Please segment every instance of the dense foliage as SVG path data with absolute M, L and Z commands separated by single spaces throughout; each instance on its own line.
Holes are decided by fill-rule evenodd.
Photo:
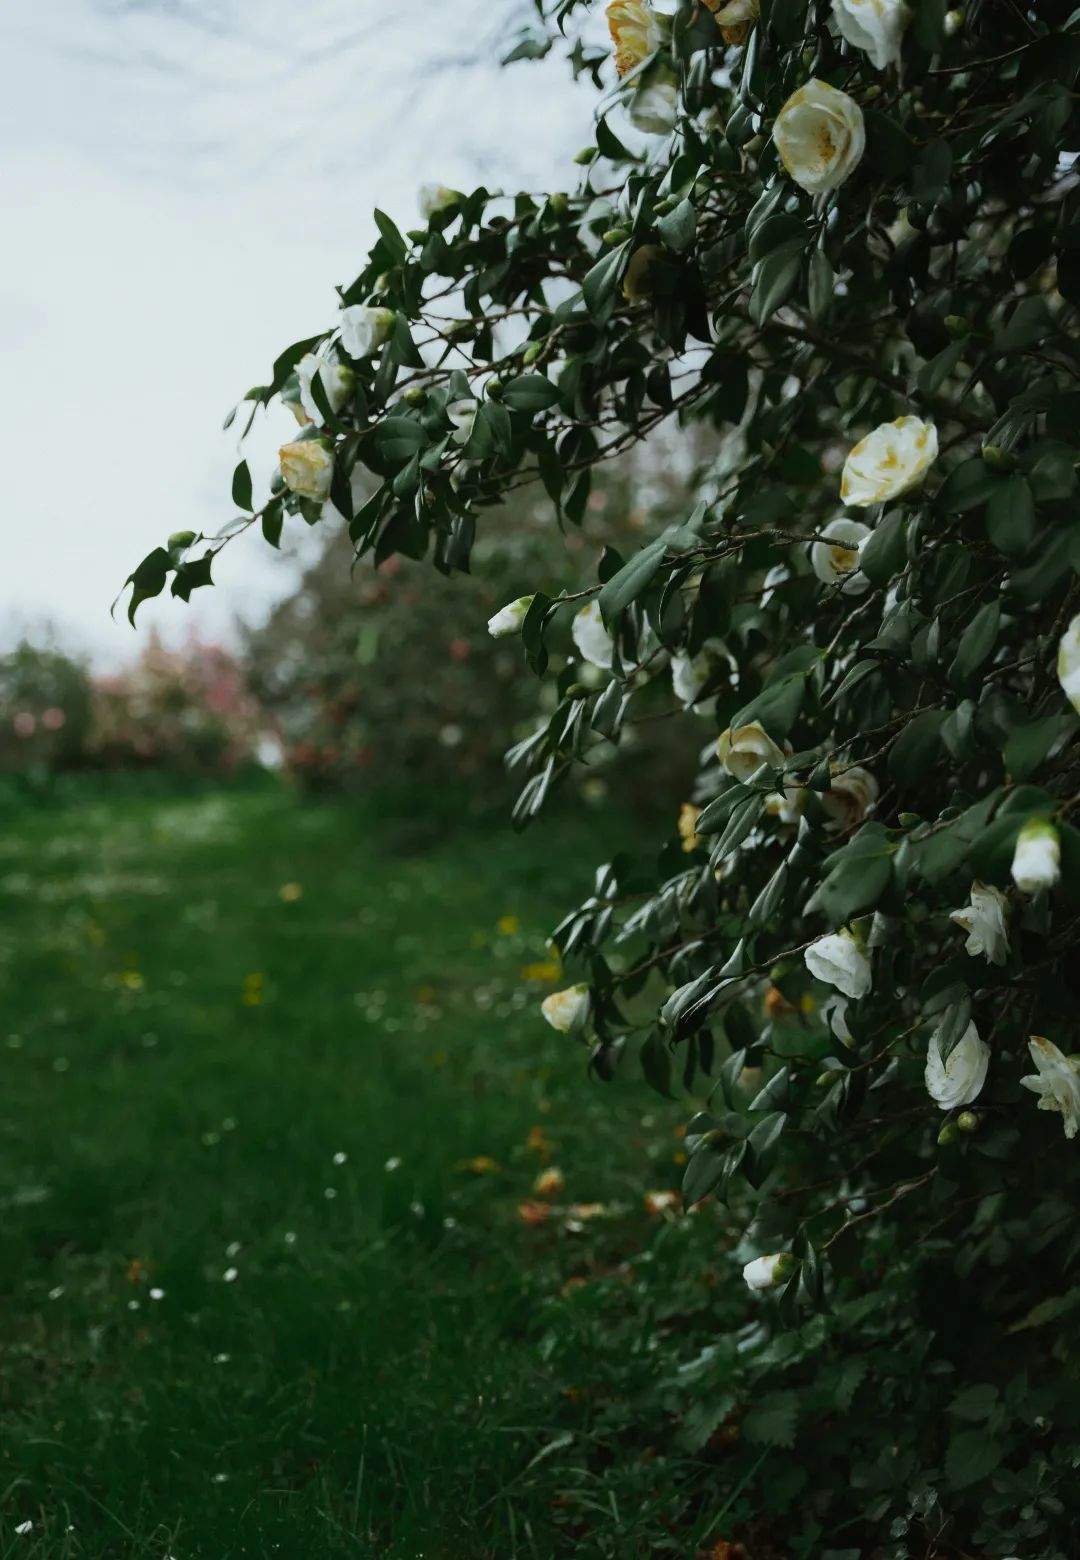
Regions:
M 608 548 L 574 591 L 538 588 L 497 617 L 494 632 L 520 632 L 529 666 L 556 689 L 552 713 L 511 755 L 525 779 L 515 817 L 535 819 L 555 785 L 645 719 L 696 723 L 705 750 L 694 793 L 659 855 L 630 851 L 598 869 L 592 894 L 554 934 L 582 980 L 545 1006 L 555 1027 L 587 1036 L 599 1077 L 638 1060 L 661 1093 L 680 1086 L 702 1104 L 687 1134 L 686 1202 L 726 1199 L 758 1317 L 739 1349 L 720 1344 L 683 1383 L 707 1420 L 735 1374 L 754 1389 L 759 1443 L 794 1448 L 784 1543 L 793 1555 L 979 1553 L 1028 1559 L 1075 1554 L 1080 1408 L 1071 1315 L 1080 1299 L 1078 979 L 1072 953 L 1080 921 L 1080 833 L 1069 818 L 1080 795 L 1080 541 L 1076 528 L 1080 194 L 1075 173 L 1080 16 L 1070 3 L 898 1 L 680 0 L 667 16 L 640 0 L 611 0 L 614 72 L 578 37 L 570 55 L 608 86 L 577 191 L 542 197 L 426 189 L 423 228 L 405 234 L 378 212 L 380 237 L 330 331 L 285 351 L 247 411 L 284 399 L 306 423 L 284 447 L 271 498 L 255 510 L 247 464 L 237 467 L 233 500 L 274 544 L 289 513 L 316 522 L 330 499 L 362 560 L 429 556 L 443 574 L 467 568 L 482 512 L 537 477 L 566 527 L 582 525 L 596 465 L 669 421 L 711 429 L 711 457 L 686 472 L 684 514 L 628 557 Z M 175 537 L 135 570 L 132 599 L 204 585 L 223 537 Z M 537 0 L 538 21 L 513 52 L 539 55 L 586 10 L 579 0 Z M 352 498 L 358 470 L 381 483 L 362 504 Z M 753 1487 L 760 1458 L 732 1472 Z M 611 127 L 618 100 L 632 129 Z

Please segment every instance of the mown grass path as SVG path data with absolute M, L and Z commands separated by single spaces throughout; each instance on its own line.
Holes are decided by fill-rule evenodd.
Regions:
M 692 1232 L 644 1212 L 642 1190 L 678 1184 L 677 1111 L 633 1081 L 606 1090 L 583 1079 L 584 1054 L 541 1024 L 536 1007 L 551 978 L 542 938 L 556 914 L 586 886 L 605 845 L 589 816 L 522 840 L 500 825 L 470 826 L 446 838 L 352 805 L 306 804 L 272 790 L 148 798 L 89 793 L 66 804 L 9 809 L 0 848 L 0 1055 L 2 1059 L 3 1341 L 0 1556 L 284 1556 L 490 1557 L 653 1553 L 651 1446 L 624 1472 L 604 1434 L 626 1370 L 649 1374 L 658 1310 L 645 1281 L 653 1269 L 684 1263 Z M 567 1177 L 547 1216 L 532 1182 L 554 1165 Z

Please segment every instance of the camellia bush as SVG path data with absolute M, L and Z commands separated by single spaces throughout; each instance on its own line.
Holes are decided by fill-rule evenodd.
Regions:
M 596 1077 L 638 1067 L 663 1095 L 685 1092 L 700 1107 L 687 1125 L 684 1203 L 721 1209 L 715 1266 L 745 1278 L 746 1330 L 684 1371 L 679 1405 L 731 1450 L 722 1484 L 767 1511 L 782 1554 L 821 1557 L 988 1555 L 1036 1560 L 1080 1554 L 1080 1416 L 1076 1332 L 1080 1300 L 1080 828 L 1080 611 L 1077 464 L 1080 459 L 1080 191 L 1076 174 L 1080 13 L 1069 0 L 913 0 L 682 0 L 670 6 L 611 0 L 608 55 L 583 0 L 541 0 L 513 55 L 539 56 L 566 38 L 573 68 L 601 85 L 595 128 L 573 188 L 543 197 L 427 187 L 415 231 L 376 213 L 380 237 L 323 334 L 290 347 L 244 403 L 246 417 L 282 400 L 298 415 L 269 495 L 255 495 L 243 461 L 232 486 L 240 517 L 217 538 L 173 537 L 133 573 L 131 607 L 168 585 L 181 598 L 208 581 L 217 548 L 250 527 L 276 545 L 287 516 L 343 526 L 361 566 L 400 554 L 463 572 L 487 511 L 523 483 L 540 482 L 567 533 L 583 523 L 596 467 L 664 425 L 698 432 L 681 515 L 625 557 L 608 547 L 572 590 L 552 590 L 543 574 L 490 623 L 555 690 L 550 714 L 509 756 L 522 781 L 516 821 L 535 822 L 563 780 L 649 720 L 692 730 L 703 754 L 692 796 L 671 796 L 668 840 L 631 840 L 553 935 L 575 982 L 544 1004 L 548 1021 L 585 1043 Z M 358 472 L 376 491 L 354 503 Z

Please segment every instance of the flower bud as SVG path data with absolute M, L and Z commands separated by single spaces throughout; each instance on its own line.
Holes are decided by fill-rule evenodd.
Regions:
M 978 1131 L 981 1125 L 981 1118 L 974 1112 L 967 1110 L 960 1113 L 956 1120 L 956 1126 L 959 1132 L 967 1134 L 972 1134 Z
M 350 357 L 358 359 L 370 356 L 389 339 L 394 327 L 396 318 L 394 311 L 387 308 L 353 305 L 341 310 L 341 341 L 346 352 Z
M 606 245 L 615 246 L 626 240 L 631 235 L 627 229 L 619 227 L 614 227 L 605 231 L 602 236 L 602 242 Z
M 540 356 L 543 349 L 542 343 L 532 342 L 525 349 L 522 355 L 522 362 L 526 367 L 536 362 Z
M 950 314 L 944 317 L 944 326 L 949 335 L 958 340 L 966 338 L 971 333 L 971 327 L 968 321 L 962 316 Z
M 182 551 L 192 545 L 196 538 L 197 533 L 191 530 L 173 532 L 168 539 L 168 550 Z
M 947 1057 L 943 1057 L 940 1028 L 931 1038 L 924 1075 L 928 1092 L 940 1109 L 949 1110 L 972 1103 L 984 1087 L 990 1060 L 990 1049 L 979 1036 L 976 1024 L 972 1021 Z
M 418 206 L 421 216 L 428 222 L 443 211 L 459 204 L 464 197 L 462 193 L 439 183 L 426 183 L 421 185 L 418 194 Z
M 555 192 L 548 196 L 548 205 L 550 210 L 557 215 L 563 215 L 568 209 L 569 202 L 565 193 L 561 192 Z
M 1054 887 L 1060 877 L 1060 841 L 1057 831 L 1048 820 L 1033 817 L 1024 824 L 1018 835 L 1011 869 L 1013 880 L 1021 893 L 1032 894 Z
M 504 606 L 489 619 L 487 627 L 489 635 L 494 638 L 508 637 L 520 632 L 523 623 L 535 596 L 530 594 L 520 597 Z
M 746 1264 L 743 1269 L 744 1281 L 751 1290 L 757 1292 L 777 1287 L 789 1278 L 797 1266 L 797 1259 L 790 1253 L 777 1253 L 757 1258 Z
M 579 983 L 561 991 L 549 994 L 541 1004 L 541 1012 L 546 1021 L 560 1033 L 577 1033 L 585 1028 L 591 1008 L 591 995 L 587 984 Z
M 595 146 L 588 146 L 579 150 L 572 159 L 575 164 L 586 166 L 592 163 L 598 155 L 598 148 Z
M 427 392 L 422 386 L 416 385 L 412 385 L 407 387 L 403 394 L 403 398 L 406 403 L 412 406 L 418 406 L 425 403 L 427 396 Z
M 948 1121 L 941 1128 L 937 1136 L 937 1144 L 941 1147 L 946 1147 L 954 1143 L 958 1137 L 958 1133 L 957 1128 L 954 1122 Z
M 1008 471 L 1015 469 L 1017 462 L 1016 458 L 1011 452 L 1007 451 L 996 445 L 984 444 L 981 449 L 981 455 L 984 463 L 992 469 Z

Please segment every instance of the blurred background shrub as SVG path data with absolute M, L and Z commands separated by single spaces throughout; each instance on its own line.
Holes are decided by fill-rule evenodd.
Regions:
M 0 770 L 7 773 L 38 769 L 57 769 L 77 766 L 85 761 L 92 716 L 92 688 L 90 676 L 82 662 L 50 645 L 36 645 L 24 640 L 12 651 L 0 658 Z
M 282 741 L 284 766 L 303 786 L 332 790 L 396 787 L 415 781 L 464 787 L 481 806 L 505 799 L 516 789 L 505 773 L 501 752 L 534 729 L 544 714 L 535 680 L 527 675 L 519 638 L 491 639 L 487 619 L 541 577 L 549 594 L 576 589 L 595 572 L 595 557 L 605 546 L 628 552 L 668 521 L 666 471 L 652 463 L 646 472 L 629 460 L 606 472 L 590 497 L 583 528 L 560 540 L 549 501 L 535 491 L 520 493 L 510 505 L 486 515 L 473 553 L 471 578 L 431 581 L 430 565 L 398 556 L 350 574 L 348 538 L 336 534 L 305 573 L 298 589 L 244 638 L 251 689 Z M 637 802 L 634 777 L 647 738 L 641 737 L 624 753 L 601 746 L 583 783 L 586 796 L 599 793 L 617 774 L 624 801 Z M 670 758 L 670 742 L 664 764 L 689 773 L 693 753 Z M 648 791 L 657 791 L 655 770 Z
M 244 663 L 222 646 L 191 641 L 180 649 L 169 649 L 153 636 L 133 663 L 119 674 L 98 678 L 93 685 L 92 722 L 87 758 L 94 767 L 112 769 L 166 768 L 182 774 L 223 774 L 273 757 L 276 750 L 264 713 L 250 690 Z

